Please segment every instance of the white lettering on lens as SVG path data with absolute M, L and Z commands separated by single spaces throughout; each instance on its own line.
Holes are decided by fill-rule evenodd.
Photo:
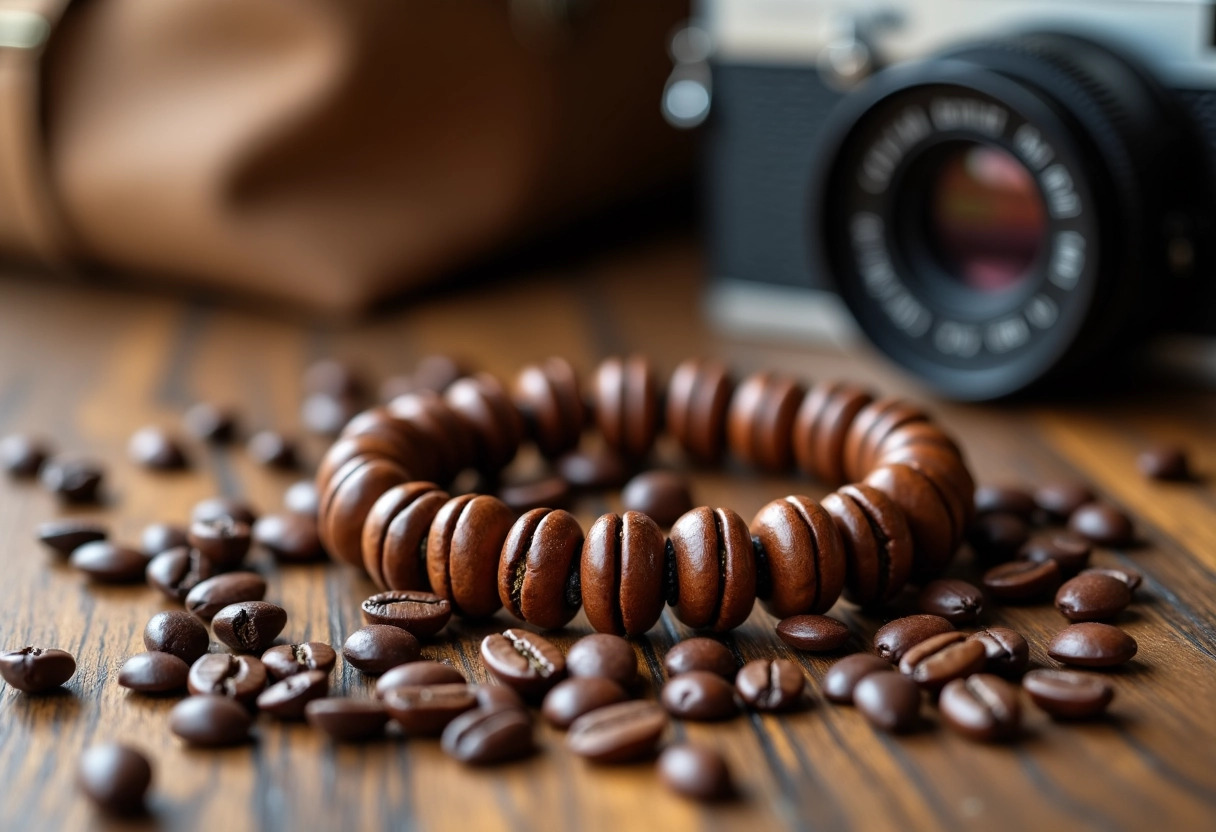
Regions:
M 1044 330 L 1048 329 L 1057 321 L 1059 312 L 1057 305 L 1050 297 L 1040 294 L 1033 297 L 1026 306 L 1024 312 L 1026 319 L 1031 325 Z
M 929 134 L 932 130 L 928 117 L 920 107 L 908 107 L 890 124 L 867 150 L 862 162 L 858 185 L 867 192 L 875 195 L 884 192 L 890 183 L 891 176 L 909 148 Z
M 1074 289 L 1085 266 L 1086 248 L 1086 240 L 1078 231 L 1068 230 L 1057 233 L 1049 270 L 1049 279 L 1052 284 L 1067 291 Z
M 1052 216 L 1056 218 L 1064 218 L 1075 217 L 1081 213 L 1080 197 L 1076 194 L 1073 181 L 1067 168 L 1057 163 L 1042 171 L 1041 182 L 1046 194 L 1049 210 Z
M 991 323 L 985 328 L 984 339 L 986 345 L 991 352 L 998 353 L 1008 352 L 1023 345 L 1029 339 L 1029 327 L 1021 317 L 1012 317 Z
M 934 344 L 938 351 L 944 354 L 962 357 L 972 357 L 978 353 L 982 344 L 980 333 L 976 326 L 953 321 L 943 321 L 937 328 L 934 335 Z
M 934 125 L 940 130 L 971 130 L 992 137 L 999 137 L 1003 133 L 1009 114 L 1006 109 L 993 103 L 968 98 L 934 98 L 929 106 Z
M 858 269 L 867 294 L 878 302 L 894 325 L 911 337 L 919 337 L 927 332 L 932 324 L 932 317 L 928 310 L 908 292 L 899 279 L 891 262 L 885 244 L 885 227 L 881 218 L 871 213 L 860 213 L 851 218 L 849 230 Z
M 1041 170 L 1054 159 L 1055 154 L 1051 146 L 1044 141 L 1039 131 L 1029 124 L 1024 124 L 1015 131 L 1013 138 L 1013 145 L 1027 167 L 1036 172 Z

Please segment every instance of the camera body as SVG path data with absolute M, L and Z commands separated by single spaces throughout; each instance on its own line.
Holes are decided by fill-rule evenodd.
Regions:
M 1109 369 L 1156 330 L 1216 332 L 1216 6 L 1187 0 L 913 0 L 876 3 L 821 0 L 705 0 L 697 22 L 713 45 L 703 77 L 712 95 L 704 137 L 707 248 L 719 309 L 750 297 L 781 297 L 781 290 L 825 290 L 841 297 L 861 329 L 883 352 L 947 396 L 988 400 L 1042 384 L 1065 383 Z M 786 316 L 805 306 L 777 301 Z M 822 325 L 808 316 L 805 329 Z

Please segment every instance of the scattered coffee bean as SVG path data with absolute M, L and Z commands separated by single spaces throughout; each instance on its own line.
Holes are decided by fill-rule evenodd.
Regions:
M 975 553 L 980 559 L 989 562 L 1000 562 L 1012 559 L 1029 538 L 1029 528 L 1025 520 L 1015 515 L 1005 513 L 995 512 L 977 516 L 968 529 L 967 539 Z
M 576 490 L 595 491 L 619 488 L 628 479 L 629 469 L 623 459 L 613 451 L 604 448 L 594 451 L 576 451 L 562 457 L 557 464 L 558 473 Z
M 567 747 L 572 753 L 599 763 L 617 763 L 628 762 L 650 756 L 654 753 L 668 723 L 668 718 L 662 707 L 652 701 L 634 700 L 599 708 L 576 719 L 570 727 L 566 741 Z
M 223 519 L 233 520 L 251 526 L 256 522 L 257 517 L 256 513 L 248 503 L 238 499 L 222 497 L 213 497 L 202 500 L 193 507 L 191 515 L 191 523 L 208 523 Z
M 895 673 L 876 672 L 866 675 L 857 682 L 853 692 L 853 703 L 872 725 L 882 730 L 892 732 L 906 732 L 915 727 L 919 720 L 921 693 L 916 683 L 906 676 Z
M 1029 659 L 1029 646 L 1025 638 L 1012 629 L 994 626 L 979 631 L 968 636 L 968 640 L 977 641 L 984 645 L 986 658 L 985 670 L 990 673 L 994 673 L 1005 676 L 1016 676 L 1026 669 Z
M 1085 484 L 1074 482 L 1060 482 L 1047 484 L 1035 490 L 1034 499 L 1036 506 L 1054 522 L 1067 522 L 1073 513 L 1083 505 L 1092 502 L 1095 498 L 1093 491 Z
M 212 631 L 217 639 L 233 650 L 260 654 L 268 648 L 286 625 L 287 615 L 284 609 L 274 604 L 263 601 L 244 601 L 228 605 L 216 613 L 212 621 Z
M 201 582 L 188 592 L 185 601 L 186 609 L 192 614 L 206 622 L 210 622 L 220 610 L 234 603 L 260 601 L 265 597 L 266 583 L 262 576 L 253 572 L 242 571 L 217 575 Z
M 242 704 L 251 706 L 267 685 L 268 675 L 262 662 L 254 657 L 215 653 L 204 655 L 191 665 L 187 679 L 187 686 L 192 695 L 217 695 L 229 697 Z
M 994 513 L 1010 514 L 1018 517 L 1024 521 L 1029 522 L 1036 506 L 1032 495 L 1024 489 L 1013 486 L 999 486 L 985 485 L 977 488 L 974 497 L 976 513 L 980 515 Z
M 68 556 L 77 548 L 87 543 L 106 540 L 108 535 L 106 527 L 94 521 L 74 518 L 64 518 L 41 523 L 37 530 L 37 536 L 40 542 L 44 544 L 60 555 Z
M 301 514 L 280 514 L 261 517 L 252 528 L 253 541 L 265 548 L 279 561 L 294 563 L 314 561 L 324 557 L 319 538 L 316 521 Z
M 1018 558 L 1034 562 L 1055 561 L 1063 575 L 1074 575 L 1088 564 L 1092 548 L 1087 540 L 1077 535 L 1069 533 L 1059 533 L 1045 539 L 1031 540 L 1019 550 Z
M 1085 719 L 1095 717 L 1105 712 L 1114 697 L 1114 689 L 1110 684 L 1097 676 L 1062 670 L 1037 669 L 1030 672 L 1024 677 L 1022 684 L 1034 703 L 1042 710 L 1055 718 L 1064 719 Z
M 140 549 L 148 558 L 152 558 L 171 549 L 188 545 L 186 529 L 176 525 L 163 523 L 155 523 L 145 527 L 140 536 Z
M 848 641 L 850 634 L 848 627 L 838 620 L 825 615 L 808 614 L 789 617 L 779 622 L 776 628 L 777 635 L 786 644 L 796 649 L 809 652 L 831 652 L 839 649 Z
M 246 449 L 252 459 L 263 466 L 282 469 L 291 469 L 297 467 L 297 455 L 295 443 L 278 432 L 270 430 L 262 430 L 251 436 L 246 445 Z
M 376 695 L 382 699 L 393 688 L 454 684 L 464 684 L 467 680 L 457 669 L 450 665 L 435 661 L 424 660 L 411 662 L 388 670 L 376 681 Z
M 571 494 L 570 486 L 563 478 L 554 476 L 522 483 L 516 483 L 502 486 L 497 492 L 500 500 L 513 510 L 521 514 L 536 508 L 560 509 L 569 506 Z
M 117 816 L 139 814 L 144 808 L 145 796 L 152 780 L 152 767 L 147 758 L 140 752 L 128 746 L 117 744 L 104 744 L 89 748 L 81 757 L 77 772 L 77 782 L 82 792 L 103 812 Z
M 306 707 L 310 702 L 328 695 L 328 677 L 325 672 L 318 670 L 308 670 L 282 679 L 264 690 L 257 696 L 256 703 L 259 710 L 277 718 L 287 720 L 298 720 L 303 719 Z
M 340 398 L 361 398 L 366 395 L 367 389 L 358 371 L 350 364 L 333 358 L 326 358 L 314 362 L 305 369 L 302 378 L 303 389 L 309 393 L 320 394 Z
M 554 726 L 561 729 L 568 728 L 573 721 L 582 715 L 598 708 L 624 701 L 628 698 L 626 691 L 617 683 L 603 677 L 581 677 L 566 679 L 559 683 L 546 694 L 542 706 L 542 714 Z M 721 682 L 720 677 L 715 677 Z
M 35 476 L 53 452 L 51 446 L 44 440 L 29 435 L 15 434 L 0 439 L 0 469 L 12 476 L 26 478 Z
M 261 659 L 271 677 L 277 680 L 281 680 L 293 675 L 310 671 L 320 671 L 328 675 L 336 663 L 336 653 L 330 645 L 316 641 L 299 644 L 288 644 L 271 647 L 262 654 Z
M 1141 574 L 1135 571 L 1121 567 L 1092 567 L 1083 571 L 1082 574 L 1090 573 L 1107 575 L 1122 581 L 1127 585 L 1130 591 L 1134 592 L 1142 584 L 1142 578 Z
M 613 681 L 627 690 L 634 684 L 637 678 L 638 662 L 633 646 L 621 636 L 605 633 L 596 633 L 581 638 L 571 646 L 566 656 L 567 671 L 571 677 L 604 678 Z
M 83 544 L 74 550 L 68 560 L 71 565 L 87 575 L 93 580 L 102 583 L 131 583 L 143 579 L 148 559 L 139 551 L 101 540 Z
M 930 582 L 924 586 L 918 596 L 917 602 L 918 608 L 922 613 L 941 616 L 956 626 L 972 623 L 977 620 L 983 609 L 983 595 L 979 588 L 965 581 L 954 579 L 937 579 Z
M 1185 481 L 1191 478 L 1188 455 L 1182 447 L 1171 445 L 1164 445 L 1151 448 L 1141 452 L 1137 458 L 1137 464 L 1142 474 L 1148 478 L 1167 481 Z
M 165 652 L 177 656 L 187 663 L 192 663 L 208 652 L 210 640 L 206 627 L 196 618 L 187 612 L 174 610 L 157 613 L 147 622 L 143 634 L 143 642 L 147 650 Z
M 542 637 L 523 630 L 509 629 L 500 634 L 491 634 L 482 641 L 480 651 L 481 658 L 488 671 L 504 684 L 512 688 L 524 696 L 540 696 L 564 677 L 566 669 L 565 658 L 557 647 Z
M 533 753 L 534 745 L 531 718 L 527 712 L 521 709 L 509 708 L 489 711 L 478 709 L 467 712 L 451 722 L 443 732 L 440 746 L 448 755 L 464 763 L 474 765 L 489 765 L 519 759 Z
M 104 478 L 104 470 L 100 465 L 90 460 L 82 459 L 57 458 L 43 464 L 40 473 L 40 482 L 47 491 L 56 495 L 65 502 L 74 503 L 94 503 L 98 502 L 100 488 Z
M 880 657 L 894 664 L 898 663 L 910 648 L 930 637 L 953 631 L 955 627 L 940 615 L 921 614 L 908 616 L 894 620 L 881 627 L 874 635 L 874 652 Z
M 667 746 L 658 759 L 658 770 L 661 781 L 672 791 L 682 796 L 703 801 L 719 800 L 730 796 L 733 791 L 731 776 L 725 761 L 720 753 L 708 747 L 686 743 Z
M 235 568 L 241 564 L 249 550 L 252 538 L 251 526 L 247 523 L 227 517 L 222 517 L 211 520 L 192 522 L 188 532 L 188 543 L 210 561 L 217 569 L 224 570 Z
M 939 706 L 945 724 L 969 739 L 982 742 L 1009 740 L 1018 734 L 1021 722 L 1021 709 L 1018 688 L 992 674 L 977 673 L 966 678 L 955 678 L 942 689 Z
M 451 617 L 452 609 L 448 601 L 428 592 L 392 590 L 373 595 L 361 603 L 364 622 L 399 627 L 419 638 L 424 638 L 435 634 L 445 626 Z
M 1113 618 L 1130 604 L 1132 597 L 1131 590 L 1125 582 L 1114 577 L 1097 573 L 1090 573 L 1076 576 L 1065 582 L 1055 594 L 1055 607 L 1070 621 L 1099 621 Z
M 229 442 L 234 438 L 236 431 L 236 417 L 232 410 L 212 403 L 200 402 L 190 407 L 183 416 L 183 425 L 187 433 L 199 439 L 218 444 Z
M 698 721 L 713 721 L 731 718 L 739 712 L 734 687 L 719 675 L 710 671 L 696 670 L 683 673 L 673 678 L 664 685 L 661 695 L 661 702 L 669 714 L 684 719 Z
M 379 675 L 399 665 L 415 661 L 419 658 L 421 650 L 418 640 L 410 633 L 400 628 L 387 625 L 368 625 L 351 634 L 343 645 L 342 654 L 347 663 L 368 675 Z
M 367 740 L 383 736 L 389 717 L 381 701 L 338 697 L 327 697 L 314 700 L 306 705 L 305 716 L 310 725 L 326 734 L 333 740 L 350 742 Z
M 1025 560 L 1012 561 L 995 566 L 985 572 L 981 580 L 984 590 L 994 598 L 1004 603 L 1030 603 L 1043 600 L 1051 596 L 1061 583 L 1060 567 L 1055 560 L 1048 559 L 1040 562 Z
M 186 464 L 186 458 L 179 442 L 161 428 L 150 426 L 139 429 L 132 435 L 128 444 L 128 456 L 135 463 L 146 468 L 156 470 L 171 470 L 183 468 Z
M 954 679 L 965 677 L 982 670 L 986 661 L 986 648 L 981 642 L 968 640 L 966 635 L 960 632 L 950 632 L 931 637 L 909 649 L 899 663 L 900 672 L 911 678 L 921 687 L 932 692 L 940 690 L 946 683 Z
M 785 711 L 801 705 L 806 680 L 796 664 L 786 659 L 757 659 L 749 662 L 740 669 L 735 680 L 735 686 L 744 702 L 753 709 L 763 711 Z
M 189 664 L 176 655 L 159 651 L 151 651 L 133 655 L 127 659 L 119 671 L 118 684 L 130 690 L 145 694 L 175 693 L 185 689 L 190 668 Z
M 183 602 L 191 590 L 200 583 L 212 577 L 213 569 L 210 562 L 196 550 L 185 545 L 162 552 L 151 559 L 145 568 L 145 578 L 147 583 L 171 600 Z
M 835 662 L 824 675 L 822 686 L 823 694 L 831 701 L 843 704 L 853 704 L 855 686 L 863 678 L 873 673 L 893 671 L 890 663 L 876 655 L 865 653 L 857 653 L 845 657 Z
M 664 656 L 664 667 L 669 676 L 673 677 L 686 672 L 702 670 L 715 673 L 727 679 L 733 679 L 739 668 L 738 662 L 728 648 L 720 642 L 713 639 L 702 637 L 695 637 L 680 642 L 672 647 Z
M 507 708 L 523 709 L 526 707 L 524 701 L 513 689 L 500 685 L 486 685 L 476 685 L 476 695 L 479 708 L 486 711 Z
M 21 649 L 0 654 L 0 676 L 12 687 L 30 694 L 44 693 L 60 687 L 72 677 L 76 670 L 76 661 L 70 653 L 56 648 L 41 648 L 28 646 Z
M 1048 655 L 1058 661 L 1075 666 L 1105 668 L 1125 663 L 1136 654 L 1138 645 L 1132 637 L 1115 626 L 1093 622 L 1084 622 L 1069 626 L 1056 635 L 1048 645 Z
M 248 710 L 232 699 L 217 695 L 197 695 L 186 698 L 173 707 L 169 716 L 169 727 L 174 734 L 189 744 L 202 747 L 220 747 L 237 745 L 248 741 L 253 719 Z
M 338 435 L 346 425 L 359 411 L 358 403 L 348 398 L 336 397 L 320 393 L 315 393 L 306 397 L 300 407 L 300 421 L 306 431 L 321 436 L 333 437 Z
M 290 512 L 315 519 L 319 510 L 319 497 L 315 483 L 311 480 L 300 480 L 288 487 L 284 494 L 284 507 Z
M 694 508 L 687 478 L 671 471 L 655 470 L 639 474 L 626 483 L 620 494 L 621 503 L 626 511 L 638 511 L 648 515 L 661 527 L 670 528 L 680 516 Z
M 1123 512 L 1111 505 L 1099 502 L 1091 502 L 1080 507 L 1069 518 L 1069 529 L 1097 544 L 1115 547 L 1127 546 L 1134 542 L 1134 527 L 1129 517 Z
M 396 720 L 406 734 L 413 736 L 439 736 L 447 725 L 459 715 L 476 707 L 478 703 L 475 686 L 464 684 L 440 684 L 436 685 L 395 687 L 387 691 L 383 698 L 385 707 L 392 718 Z

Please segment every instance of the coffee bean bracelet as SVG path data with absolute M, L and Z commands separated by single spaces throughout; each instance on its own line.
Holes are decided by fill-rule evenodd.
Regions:
M 910 582 L 924 582 L 948 566 L 974 514 L 974 482 L 957 444 L 918 407 L 898 398 L 880 398 L 849 382 L 824 382 L 805 387 L 780 373 L 760 372 L 735 385 L 726 366 L 711 360 L 687 360 L 676 369 L 663 395 L 657 371 L 646 358 L 607 358 L 598 367 L 585 397 L 571 363 L 555 357 L 521 370 L 511 391 L 490 374 L 480 373 L 457 381 L 443 393 L 409 393 L 355 416 L 328 450 L 318 468 L 319 534 L 332 558 L 365 568 L 375 583 L 385 590 L 428 591 L 447 601 L 458 616 L 485 617 L 502 608 L 540 628 L 559 628 L 583 607 L 590 624 L 600 632 L 638 636 L 656 623 L 666 602 L 687 626 L 724 632 L 742 624 L 758 597 L 777 618 L 827 611 L 841 595 L 862 606 L 882 604 Z M 647 457 L 663 427 L 694 463 L 713 464 L 728 451 L 738 460 L 770 473 L 796 469 L 838 490 L 819 501 L 793 494 L 764 505 L 749 525 L 729 508 L 697 507 L 676 520 L 666 537 L 652 518 L 636 510 L 602 515 L 585 535 L 576 518 L 562 510 L 536 508 L 519 516 L 497 497 L 483 494 L 449 495 L 441 486 L 467 467 L 491 476 L 508 464 L 526 438 L 550 461 L 577 447 L 588 423 L 596 425 L 607 447 L 631 462 Z

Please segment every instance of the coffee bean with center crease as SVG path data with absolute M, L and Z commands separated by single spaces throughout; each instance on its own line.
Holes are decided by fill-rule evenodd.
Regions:
M 967 636 L 969 640 L 978 641 L 984 645 L 986 656 L 985 671 L 1005 676 L 1016 676 L 1026 668 L 1029 660 L 1029 647 L 1025 638 L 1011 628 L 993 626 Z
M 185 529 L 177 525 L 164 523 L 154 523 L 145 527 L 141 533 L 140 540 L 140 548 L 147 557 L 151 558 L 171 549 L 187 545 L 187 533 Z
M 1037 508 L 1054 521 L 1065 522 L 1081 506 L 1091 502 L 1095 499 L 1095 495 L 1089 487 L 1081 483 L 1073 482 L 1058 482 L 1045 484 L 1034 491 L 1034 500 Z
M 383 697 L 385 708 L 408 736 L 439 736 L 447 725 L 460 714 L 476 707 L 478 703 L 475 686 L 466 684 L 439 684 L 435 685 L 395 687 L 387 691 Z
M 475 709 L 464 714 L 452 721 L 443 732 L 440 746 L 450 756 L 464 763 L 474 765 L 489 765 L 519 759 L 532 753 L 535 748 L 530 714 L 521 709 L 509 708 L 496 710 Z
M 1056 561 L 1051 559 L 1039 562 L 1027 561 L 1013 561 L 1001 564 L 986 571 L 983 575 L 981 581 L 984 590 L 992 597 L 1004 603 L 1033 603 L 1051 596 L 1062 582 L 1060 568 Z
M 786 659 L 757 659 L 749 662 L 740 669 L 735 680 L 735 686 L 745 703 L 751 708 L 762 711 L 780 711 L 789 710 L 801 705 L 806 679 L 796 664 Z
M 502 685 L 494 685 L 484 684 L 475 686 L 478 707 L 483 710 L 495 710 L 504 708 L 523 709 L 527 708 L 524 701 L 514 690 Z
M 668 681 L 662 690 L 661 701 L 669 713 L 679 718 L 697 721 L 711 721 L 727 719 L 736 715 L 738 711 L 734 688 L 722 677 L 712 672 L 697 670 L 681 674 Z
M 718 800 L 730 796 L 733 791 L 730 773 L 724 759 L 720 753 L 708 747 L 686 743 L 670 745 L 660 754 L 657 765 L 660 779 L 669 789 L 682 796 L 704 801 Z
M 906 732 L 915 727 L 919 720 L 921 693 L 916 683 L 907 677 L 897 673 L 877 672 L 865 676 L 857 682 L 853 692 L 853 703 L 872 725 L 882 730 L 892 732 Z
M 213 576 L 212 564 L 196 550 L 186 546 L 180 546 L 160 553 L 151 559 L 145 567 L 145 578 L 148 585 L 159 591 L 167 598 L 174 601 L 183 602 L 193 588 L 203 581 Z
M 77 782 L 82 792 L 103 812 L 117 816 L 137 814 L 143 810 L 146 793 L 151 783 L 153 774 L 151 764 L 143 754 L 131 747 L 119 744 L 106 744 L 91 747 L 82 755 L 77 770 Z
M 629 762 L 653 755 L 668 723 L 668 718 L 662 707 L 652 701 L 634 700 L 600 708 L 578 718 L 570 727 L 566 740 L 567 747 L 572 753 L 598 763 L 616 763 Z
M 824 615 L 809 614 L 789 617 L 780 621 L 775 629 L 779 638 L 788 645 L 797 649 L 810 652 L 830 652 L 841 648 L 848 640 L 850 632 L 847 626 L 836 619 Z
M 1056 635 L 1048 645 L 1048 655 L 1060 662 L 1077 666 L 1102 668 L 1115 666 L 1126 662 L 1136 654 L 1138 646 L 1132 637 L 1118 628 L 1108 624 L 1092 622 L 1084 622 L 1069 626 Z
M 287 720 L 298 720 L 303 718 L 306 706 L 311 702 L 328 694 L 328 677 L 325 672 L 318 670 L 311 670 L 289 676 L 268 687 L 257 696 L 256 703 L 259 710 L 277 718 Z
M 26 693 L 39 694 L 58 688 L 69 680 L 76 672 L 76 661 L 70 653 L 56 648 L 27 647 L 0 654 L 0 676 L 11 686 Z
M 133 691 L 145 694 L 173 693 L 185 689 L 190 668 L 189 664 L 176 655 L 159 651 L 150 651 L 131 656 L 121 667 L 118 677 L 119 685 Z
M 927 614 L 939 615 L 957 626 L 974 622 L 983 610 L 983 595 L 980 589 L 965 581 L 954 579 L 937 579 L 930 582 L 923 587 L 917 598 L 917 605 L 921 612 Z
M 201 500 L 193 508 L 191 514 L 191 523 L 207 523 L 226 518 L 251 526 L 256 522 L 257 514 L 247 502 L 238 499 L 218 496 Z
M 252 540 L 268 551 L 280 562 L 297 563 L 318 560 L 325 555 L 321 547 L 316 521 L 301 514 L 277 514 L 262 517 L 252 526 Z
M 98 463 L 85 459 L 56 458 L 43 465 L 40 472 L 40 481 L 44 489 L 56 495 L 64 502 L 81 504 L 98 502 L 99 494 L 104 477 L 104 470 Z
M 188 690 L 195 695 L 215 694 L 228 697 L 246 705 L 252 705 L 267 683 L 268 677 L 265 667 L 259 660 L 250 656 L 240 656 L 216 653 L 206 655 L 198 659 L 190 668 L 187 680 Z
M 663 585 L 665 538 L 655 522 L 640 512 L 627 511 L 620 515 L 613 513 L 602 515 L 588 531 L 582 551 L 579 579 L 585 616 L 596 631 L 621 635 L 639 635 L 652 627 L 660 617 L 664 602 Z
M 190 407 L 183 416 L 183 424 L 187 432 L 195 438 L 218 444 L 226 443 L 232 440 L 236 431 L 236 417 L 232 410 L 212 403 L 200 402 Z
M 430 660 L 424 660 L 407 663 L 391 669 L 378 678 L 376 685 L 376 695 L 382 699 L 393 688 L 452 684 L 464 684 L 467 680 L 457 669 L 450 665 Z
M 69 557 L 76 548 L 87 543 L 107 540 L 108 532 L 105 526 L 95 521 L 76 518 L 64 518 L 41 523 L 37 528 L 37 539 L 58 554 Z
M 739 665 L 733 654 L 725 645 L 713 639 L 702 637 L 695 637 L 680 642 L 671 648 L 664 657 L 664 667 L 669 676 L 674 676 L 691 671 L 702 670 L 715 673 L 728 679 L 732 679 L 738 670 Z
M 131 437 L 128 444 L 128 456 L 136 464 L 152 470 L 171 470 L 183 468 L 186 464 L 185 454 L 177 440 L 159 427 L 150 426 L 139 429 Z
M 1091 573 L 1074 577 L 1064 583 L 1057 592 L 1055 598 L 1056 608 L 1070 621 L 1099 621 L 1113 618 L 1131 603 L 1131 591 L 1126 583 L 1112 576 Z
M 143 579 L 148 560 L 141 552 L 101 540 L 83 544 L 74 550 L 69 559 L 70 564 L 98 583 L 132 583 Z
M 487 669 L 500 681 L 526 697 L 539 697 L 564 677 L 566 670 L 565 658 L 557 647 L 544 638 L 522 630 L 509 629 L 500 634 L 491 634 L 482 641 L 480 649 L 481 658 Z
M 382 737 L 389 718 L 388 713 L 380 701 L 339 697 L 327 697 L 314 700 L 306 705 L 305 716 L 310 725 L 326 734 L 335 741 L 356 742 Z
M 176 656 L 190 664 L 208 652 L 210 639 L 205 626 L 196 618 L 185 611 L 162 611 L 155 615 L 147 622 L 143 634 L 143 641 L 147 650 L 167 652 Z
M 274 604 L 263 601 L 245 601 L 229 605 L 218 611 L 212 621 L 212 631 L 217 639 L 233 650 L 260 654 L 268 648 L 286 625 L 287 615 L 284 609 Z
M 364 620 L 369 624 L 380 624 L 398 627 L 407 631 L 419 638 L 424 638 L 433 635 L 443 628 L 451 618 L 452 611 L 451 604 L 445 599 L 431 593 L 417 591 L 393 590 L 374 595 L 366 599 L 361 606 Z
M 418 640 L 406 630 L 386 625 L 368 625 L 352 633 L 344 643 L 342 653 L 346 662 L 366 674 L 379 675 L 396 666 L 418 660 L 421 650 Z
M 975 510 L 978 515 L 993 513 L 1003 513 L 1015 515 L 1026 521 L 1030 520 L 1035 508 L 1035 504 L 1032 495 L 1020 487 L 1004 485 L 985 485 L 977 488 L 974 496 Z
M 217 569 L 224 570 L 235 568 L 242 562 L 249 550 L 252 538 L 250 524 L 227 517 L 221 517 L 213 520 L 192 522 L 188 534 L 188 542 L 214 564 Z
M 597 677 L 582 677 L 563 680 L 548 692 L 543 700 L 542 713 L 551 724 L 560 729 L 568 728 L 573 721 L 582 715 L 598 708 L 624 701 L 628 698 L 626 691 L 617 683 L 605 678 Z
M 1069 533 L 1059 533 L 1045 539 L 1031 540 L 1018 551 L 1019 559 L 1035 562 L 1055 561 L 1063 575 L 1074 575 L 1088 564 L 1092 548 L 1087 540 L 1077 535 Z
M 581 638 L 572 645 L 566 655 L 567 671 L 571 677 L 603 678 L 611 680 L 627 690 L 637 681 L 638 661 L 633 646 L 625 639 L 614 634 L 596 633 Z
M 1090 573 L 1107 575 L 1124 582 L 1133 593 L 1142 584 L 1142 578 L 1141 574 L 1133 570 L 1122 567 L 1113 567 L 1106 566 L 1102 567 L 1092 567 L 1083 571 L 1082 574 Z
M 843 704 L 853 704 L 855 686 L 863 678 L 873 673 L 893 671 L 890 663 L 876 655 L 865 653 L 857 653 L 843 658 L 835 662 L 824 675 L 822 685 L 823 694 L 831 701 Z
M 986 648 L 981 642 L 968 640 L 966 635 L 960 632 L 951 632 L 934 636 L 910 648 L 899 662 L 900 672 L 909 677 L 923 688 L 932 692 L 938 691 L 948 682 L 954 679 L 968 676 L 981 670 L 986 662 Z
M 1062 670 L 1037 669 L 1030 672 L 1023 679 L 1023 687 L 1041 710 L 1058 719 L 1088 719 L 1102 714 L 1114 698 L 1114 689 L 1110 684 L 1097 676 Z
M 260 601 L 265 597 L 266 583 L 262 576 L 253 572 L 242 571 L 217 575 L 201 582 L 188 592 L 185 601 L 186 609 L 204 622 L 210 622 L 220 610 L 232 604 L 243 602 Z
M 336 653 L 330 645 L 316 641 L 299 644 L 288 644 L 271 647 L 262 654 L 261 659 L 272 679 L 280 680 L 296 674 L 315 670 L 328 674 L 336 664 Z
M 1078 508 L 1069 518 L 1069 529 L 1097 544 L 1115 547 L 1123 547 L 1134 543 L 1135 534 L 1132 522 L 1126 514 L 1113 506 L 1099 502 L 1091 502 Z
M 967 531 L 967 539 L 975 553 L 980 559 L 989 562 L 1000 562 L 1012 559 L 1029 538 L 1029 528 L 1025 520 L 1015 515 L 999 512 L 977 516 Z
M 949 621 L 939 615 L 919 614 L 893 620 L 877 630 L 873 638 L 874 653 L 894 664 L 899 662 L 908 649 L 930 637 L 955 630 Z
M 944 722 L 957 732 L 970 739 L 983 742 L 1006 740 L 1015 737 L 1020 729 L 1021 711 L 1018 688 L 994 675 L 979 673 L 950 681 L 943 689 L 939 701 L 939 707 Z
M 34 477 L 53 452 L 49 443 L 36 437 L 20 434 L 13 434 L 0 439 L 0 469 L 15 477 Z
M 187 698 L 176 704 L 170 712 L 169 725 L 170 731 L 189 744 L 202 747 L 220 747 L 237 745 L 248 741 L 253 718 L 247 709 L 230 698 L 217 695 L 195 695 Z

